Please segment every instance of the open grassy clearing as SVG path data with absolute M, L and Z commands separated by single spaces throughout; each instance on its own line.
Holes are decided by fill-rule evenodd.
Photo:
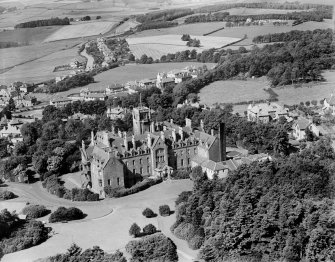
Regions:
M 240 40 L 239 38 L 221 37 L 191 35 L 191 38 L 199 39 L 201 43 L 201 47 L 197 48 L 191 47 L 186 46 L 186 42 L 181 40 L 181 35 L 162 35 L 160 36 L 145 37 L 135 38 L 128 38 L 128 42 L 131 50 L 135 56 L 135 57 L 140 58 L 144 54 L 151 56 L 155 59 L 159 59 L 162 55 L 170 53 L 175 53 L 179 51 L 190 50 L 194 49 L 200 52 L 207 49 L 214 48 L 219 48 Z
M 35 44 L 43 42 L 44 40 L 45 39 L 53 33 L 57 31 L 61 26 L 46 26 L 48 27 L 30 28 L 25 28 L 13 30 L 4 31 L 0 32 L 0 41 L 3 42 L 18 42 L 22 43 Z
M 9 84 L 15 81 L 20 81 L 24 82 L 37 83 L 43 81 L 49 80 L 57 76 L 61 76 L 67 74 L 72 71 L 63 71 L 53 72 L 54 68 L 59 65 L 70 64 L 71 60 L 75 58 L 79 61 L 83 61 L 85 59 L 77 54 L 77 47 L 73 47 L 73 48 L 65 50 L 55 52 L 51 54 L 27 63 L 17 66 L 2 74 L 0 74 L 0 83 Z
M 262 81 L 256 80 L 250 80 L 246 81 L 240 80 L 228 80 L 226 81 L 217 81 L 205 87 L 201 90 L 199 95 L 200 99 L 200 102 L 209 105 L 216 103 L 234 103 L 253 100 L 267 99 L 270 96 L 262 89 L 267 88 L 266 84 Z
M 103 34 L 109 31 L 110 29 L 115 23 L 111 22 L 85 22 L 87 23 L 83 23 L 74 25 L 70 25 L 64 26 L 51 35 L 46 39 L 45 38 L 44 42 L 48 42 L 66 39 L 77 38 L 95 35 Z
M 80 40 L 69 40 L 65 41 L 62 41 L 50 43 L 43 43 L 35 45 L 25 46 L 21 47 L 13 48 L 0 49 L 0 55 L 1 59 L 0 66 L 0 70 L 6 68 L 14 66 L 25 63 L 29 61 L 35 60 L 50 54 L 63 50 L 71 48 L 76 45 L 80 44 Z
M 113 69 L 104 72 L 94 77 L 96 82 L 88 85 L 86 87 L 93 91 L 98 91 L 105 90 L 106 87 L 115 83 L 123 84 L 129 81 L 139 80 L 147 78 L 156 78 L 158 72 L 166 72 L 170 71 L 174 69 L 181 69 L 192 65 L 196 66 L 200 66 L 204 65 L 203 63 L 189 62 L 184 62 L 180 63 L 164 63 L 143 65 L 141 64 L 131 64 Z M 40 94 L 38 93 L 34 94 L 38 100 L 43 101 L 49 101 L 53 97 L 65 97 L 72 93 L 78 93 L 83 88 L 79 87 L 64 92 L 60 92 L 52 95 L 48 94 Z M 216 64 L 210 63 L 206 63 L 207 67 L 210 68 Z

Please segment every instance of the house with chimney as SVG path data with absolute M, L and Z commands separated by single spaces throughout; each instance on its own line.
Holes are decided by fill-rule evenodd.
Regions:
M 213 131 L 209 134 L 202 129 L 198 130 L 192 128 L 191 122 L 188 118 L 184 127 L 174 124 L 172 120 L 161 122 L 156 122 L 151 119 L 151 109 L 141 106 L 133 109 L 132 113 L 133 117 L 133 133 L 131 134 L 112 128 L 112 132 L 104 131 L 100 131 L 91 135 L 91 143 L 87 149 L 84 145 L 81 149 L 82 161 L 82 170 L 85 170 L 85 174 L 89 174 L 92 186 L 91 190 L 97 193 L 102 197 L 105 197 L 104 186 L 110 186 L 115 188 L 122 187 L 129 187 L 147 177 L 155 178 L 159 177 L 168 178 L 174 170 L 197 166 L 201 166 L 211 180 L 216 174 L 221 177 L 227 174 L 229 167 L 225 162 L 225 137 L 224 124 L 221 124 L 217 135 Z
M 324 99 L 323 106 L 322 110 L 324 111 L 322 112 L 329 112 L 333 115 L 335 115 L 335 98 L 332 93 L 330 97 L 331 98 L 328 98 Z
M 247 115 L 248 121 L 259 122 L 267 123 L 271 121 L 278 120 L 281 116 L 286 117 L 290 116 L 289 115 L 288 109 L 282 106 L 277 103 L 273 103 L 267 102 L 269 103 L 251 104 L 249 105 L 247 111 Z

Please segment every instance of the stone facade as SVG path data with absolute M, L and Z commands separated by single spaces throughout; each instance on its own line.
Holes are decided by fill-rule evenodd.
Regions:
M 92 134 L 90 147 L 86 148 L 82 148 L 82 163 L 83 169 L 86 174 L 90 173 L 93 191 L 100 194 L 101 198 L 105 196 L 104 189 L 105 186 L 110 186 L 114 188 L 123 187 L 129 187 L 146 177 L 168 177 L 175 170 L 199 165 L 206 164 L 206 171 L 218 174 L 228 168 L 223 161 L 225 160 L 225 146 L 224 131 L 220 132 L 218 137 L 198 130 L 192 130 L 190 120 L 186 121 L 187 125 L 184 128 L 174 124 L 172 120 L 170 122 L 154 123 L 150 118 L 150 109 L 143 107 L 133 108 L 133 126 L 134 134 L 130 135 L 125 132 L 111 132 L 103 131 L 97 132 L 95 136 Z

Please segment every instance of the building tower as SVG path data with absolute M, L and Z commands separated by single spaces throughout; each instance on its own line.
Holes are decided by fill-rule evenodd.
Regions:
M 136 135 L 144 134 L 146 131 L 150 132 L 150 126 L 151 118 L 150 109 L 146 107 L 142 106 L 140 106 L 138 107 L 133 109 L 132 113 L 133 119 L 133 133 Z

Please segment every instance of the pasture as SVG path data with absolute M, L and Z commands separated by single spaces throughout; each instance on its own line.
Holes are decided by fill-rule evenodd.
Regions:
M 77 54 L 77 46 L 69 49 L 57 51 L 37 59 L 33 61 L 16 66 L 0 75 L 0 83 L 5 84 L 9 84 L 15 81 L 20 81 L 24 82 L 37 83 L 43 81 L 49 80 L 57 76 L 68 74 L 71 71 L 65 71 L 53 72 L 55 66 L 59 65 L 70 64 L 71 60 L 75 58 L 79 61 L 83 61 L 85 59 Z
M 44 42 L 50 42 L 60 40 L 76 38 L 80 38 L 90 36 L 102 34 L 108 32 L 115 23 L 111 22 L 85 22 L 87 23 L 83 23 L 74 25 L 70 25 L 64 26 L 45 39 Z
M 130 49 L 137 58 L 139 58 L 144 54 L 151 56 L 155 59 L 159 59 L 162 55 L 170 53 L 175 53 L 179 51 L 190 50 L 194 49 L 200 52 L 207 49 L 214 48 L 220 48 L 234 42 L 240 40 L 240 38 L 221 37 L 205 36 L 191 35 L 191 39 L 192 38 L 200 39 L 201 47 L 197 48 L 187 46 L 185 41 L 181 41 L 181 35 L 163 35 L 159 36 L 146 37 L 134 38 L 128 38 L 127 40 L 129 44 Z
M 139 80 L 147 78 L 156 78 L 158 72 L 166 72 L 170 71 L 174 69 L 182 69 L 188 66 L 200 66 L 204 65 L 203 63 L 191 62 L 184 62 L 182 63 L 169 63 L 147 64 L 129 64 L 124 66 L 109 70 L 95 76 L 95 83 L 90 84 L 86 86 L 92 91 L 100 91 L 105 90 L 106 87 L 115 83 L 124 84 L 129 81 Z M 34 94 L 38 100 L 43 101 L 49 101 L 52 97 L 56 96 L 61 97 L 65 97 L 72 93 L 78 93 L 83 88 L 79 87 L 64 92 L 60 92 L 56 94 L 44 94 L 38 93 Z M 206 63 L 208 69 L 216 64 L 210 63 Z
M 262 89 L 267 88 L 265 81 L 255 80 L 250 80 L 246 81 L 240 80 L 228 80 L 226 81 L 218 81 L 214 82 L 207 86 L 201 89 L 199 95 L 201 103 L 209 105 L 212 105 L 216 103 L 234 103 L 246 101 L 265 99 L 269 97 L 268 93 Z
M 220 37 L 243 38 L 246 34 L 248 38 L 234 45 L 242 46 L 254 44 L 252 42 L 253 38 L 259 35 L 263 35 L 273 33 L 277 33 L 288 32 L 292 30 L 304 30 L 325 29 L 334 27 L 332 20 L 326 20 L 323 22 L 308 22 L 298 25 L 294 27 L 290 26 L 293 21 L 289 21 L 289 25 L 285 26 L 275 26 L 271 24 L 267 24 L 262 26 L 246 26 L 226 28 L 225 26 L 225 22 L 197 23 L 191 24 L 185 24 L 175 27 L 159 29 L 148 30 L 136 33 L 127 39 L 144 37 L 149 36 L 177 35 L 187 34 L 194 35 L 202 35 L 222 27 L 225 27 L 224 29 L 214 33 L 209 36 L 214 37 Z

